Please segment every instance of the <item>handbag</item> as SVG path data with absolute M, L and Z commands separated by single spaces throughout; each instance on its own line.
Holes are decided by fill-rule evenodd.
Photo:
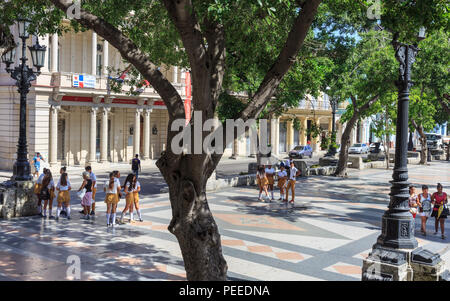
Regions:
M 77 192 L 77 196 L 81 199 L 83 199 L 85 195 L 86 191 L 86 188 L 83 188 L 83 189 Z

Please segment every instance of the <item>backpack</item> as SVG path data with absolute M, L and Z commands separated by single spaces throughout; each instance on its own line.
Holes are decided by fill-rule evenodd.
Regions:
M 137 159 L 133 159 L 132 162 L 132 170 L 138 170 L 139 168 L 139 160 Z
M 42 200 L 46 200 L 50 199 L 50 192 L 48 188 L 48 186 L 44 186 L 43 188 L 42 186 L 40 193 L 40 197 Z

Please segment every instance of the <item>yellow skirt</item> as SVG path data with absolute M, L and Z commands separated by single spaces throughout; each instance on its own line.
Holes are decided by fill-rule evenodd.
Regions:
M 42 186 L 42 184 L 37 184 L 37 182 L 34 186 L 34 192 L 35 194 L 39 194 L 41 190 Z
M 139 194 L 136 190 L 136 192 L 133 192 L 134 198 L 134 203 L 137 204 L 139 203 Z
M 65 190 L 67 191 L 59 191 L 57 201 L 59 205 L 61 203 L 70 204 L 70 195 L 69 191 Z
M 278 182 L 278 187 L 280 188 L 284 186 L 286 182 L 286 179 L 282 178 L 283 179 L 279 179 Z
M 134 194 L 132 193 L 128 193 L 126 196 L 126 206 L 132 205 L 134 202 Z
M 116 194 L 111 193 L 107 193 L 105 199 L 104 203 L 105 202 L 107 204 L 117 204 L 119 201 L 118 195 Z
M 264 186 L 268 184 L 269 182 L 267 178 L 268 177 L 265 177 L 261 179 L 259 178 L 258 177 L 257 182 L 259 186 Z
M 267 176 L 268 182 L 268 184 L 273 185 L 274 183 L 274 176 L 273 175 L 271 176 Z

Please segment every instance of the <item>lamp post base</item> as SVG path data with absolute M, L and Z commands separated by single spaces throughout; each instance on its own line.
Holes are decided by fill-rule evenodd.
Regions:
M 376 243 L 369 255 L 363 262 L 362 275 L 362 281 L 449 281 L 449 272 L 444 269 L 445 265 L 439 254 L 433 253 L 421 247 L 413 249 L 399 249 L 384 247 Z
M 11 178 L 12 181 L 31 181 L 33 178 L 31 174 L 31 167 L 28 161 L 23 162 L 21 161 L 17 161 L 14 163 L 13 170 L 13 175 Z

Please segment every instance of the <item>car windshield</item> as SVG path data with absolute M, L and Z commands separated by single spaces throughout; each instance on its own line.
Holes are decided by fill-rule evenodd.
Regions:
M 440 136 L 439 135 L 431 134 L 426 134 L 427 140 L 436 140 L 440 139 Z
M 302 150 L 305 148 L 302 146 L 297 146 L 293 149 L 296 150 Z
M 352 148 L 353 147 L 360 147 L 363 145 L 359 144 L 353 144 Z

